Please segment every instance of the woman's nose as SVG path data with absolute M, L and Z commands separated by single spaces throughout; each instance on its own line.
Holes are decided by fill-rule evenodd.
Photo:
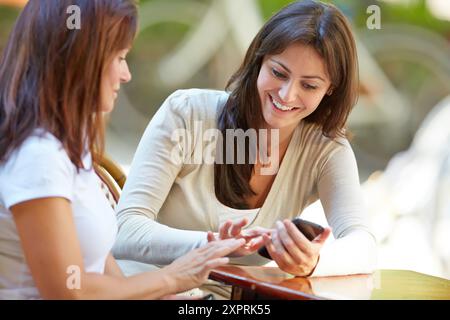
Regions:
M 125 64 L 122 71 L 121 78 L 121 82 L 124 83 L 130 82 L 132 78 L 132 76 L 129 70 L 128 65 L 126 62 Z
M 278 95 L 279 93 L 279 97 L 286 103 L 292 103 L 296 101 L 297 101 L 297 97 L 298 95 L 296 87 L 294 83 L 290 82 L 285 84 L 280 88 Z

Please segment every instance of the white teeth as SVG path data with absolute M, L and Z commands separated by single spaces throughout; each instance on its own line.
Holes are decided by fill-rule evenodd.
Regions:
M 294 107 L 288 107 L 284 105 L 283 105 L 277 101 L 272 97 L 272 100 L 275 106 L 279 109 L 283 111 L 289 111 L 294 109 Z

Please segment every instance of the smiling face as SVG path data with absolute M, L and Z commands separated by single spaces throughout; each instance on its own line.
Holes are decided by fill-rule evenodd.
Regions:
M 274 129 L 293 130 L 301 120 L 309 115 L 316 110 L 325 94 L 330 91 L 331 83 L 323 60 L 319 55 L 312 47 L 301 44 L 292 44 L 279 54 L 266 56 L 263 61 L 257 81 L 257 87 L 260 99 L 265 126 L 269 129 Z
M 125 60 L 129 50 L 128 49 L 124 49 L 115 54 L 112 59 L 109 65 L 105 69 L 102 77 L 101 90 L 101 108 L 103 112 L 107 113 L 113 110 L 115 101 L 118 96 L 118 91 L 119 93 L 121 83 L 126 83 L 131 80 L 131 76 L 126 60 Z

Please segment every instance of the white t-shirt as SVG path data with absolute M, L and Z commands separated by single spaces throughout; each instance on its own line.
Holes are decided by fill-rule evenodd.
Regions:
M 0 299 L 41 299 L 26 262 L 12 214 L 9 208 L 14 205 L 29 200 L 47 197 L 61 197 L 70 200 L 86 272 L 97 273 L 103 273 L 107 256 L 113 246 L 117 232 L 117 223 L 115 214 L 100 187 L 100 180 L 91 166 L 92 162 L 91 154 L 87 153 L 83 160 L 86 170 L 77 171 L 59 140 L 52 135 L 41 130 L 36 130 L 34 134 L 26 139 L 20 147 L 16 149 L 6 162 L 0 165 Z

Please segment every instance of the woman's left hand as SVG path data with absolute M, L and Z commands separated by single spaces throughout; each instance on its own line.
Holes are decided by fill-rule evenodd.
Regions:
M 288 220 L 284 220 L 283 222 L 277 221 L 275 230 L 270 237 L 267 235 L 263 235 L 264 243 L 271 257 L 277 264 L 281 270 L 297 276 L 308 276 L 312 274 L 318 262 L 321 248 L 331 232 L 331 228 L 327 228 L 318 236 L 314 240 L 310 241 L 302 234 L 292 222 Z

